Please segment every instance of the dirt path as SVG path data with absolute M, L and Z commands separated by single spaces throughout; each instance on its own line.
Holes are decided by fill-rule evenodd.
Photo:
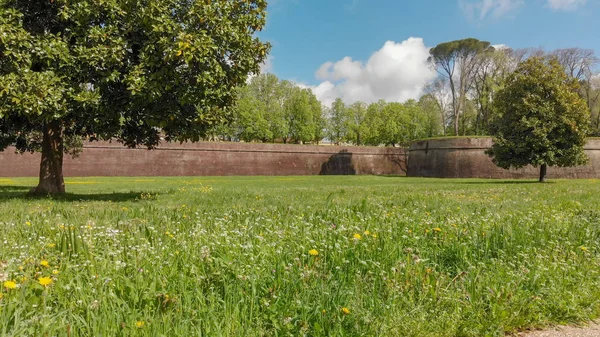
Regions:
M 593 323 L 588 326 L 579 328 L 575 327 L 558 327 L 554 329 L 541 331 L 537 331 L 524 333 L 519 334 L 520 337 L 600 337 L 600 324 Z

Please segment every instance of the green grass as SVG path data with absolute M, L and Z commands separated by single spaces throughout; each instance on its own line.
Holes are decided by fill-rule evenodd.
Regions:
M 0 278 L 17 283 L 16 289 L 0 288 L 0 336 L 483 336 L 497 336 L 532 327 L 590 320 L 600 314 L 600 180 L 558 181 L 545 184 L 522 181 L 416 179 L 397 177 L 320 177 L 73 178 L 67 180 L 68 195 L 54 199 L 36 199 L 22 196 L 36 179 L 0 179 Z M 53 283 L 46 288 L 38 283 L 39 277 L 52 277 Z M 314 248 L 318 256 L 308 254 Z

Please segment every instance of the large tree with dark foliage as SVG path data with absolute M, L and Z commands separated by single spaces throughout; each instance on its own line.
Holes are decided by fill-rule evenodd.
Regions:
M 494 145 L 488 152 L 497 166 L 507 169 L 511 167 L 520 168 L 529 165 L 540 167 L 540 182 L 545 181 L 547 166 L 567 167 L 585 164 L 588 159 L 583 150 L 589 125 L 589 110 L 585 102 L 578 93 L 579 82 L 565 73 L 560 63 L 555 59 L 548 61 L 538 57 L 533 57 L 521 63 L 508 78 L 504 88 L 499 91 L 494 102 L 494 118 L 491 124 L 491 131 L 494 138 Z
M 31 192 L 43 194 L 64 193 L 62 167 L 65 139 L 78 138 L 117 139 L 130 148 L 141 145 L 151 148 L 157 145 L 163 136 L 167 141 L 198 141 L 211 126 L 228 119 L 236 87 L 244 84 L 250 73 L 257 73 L 270 47 L 254 36 L 265 24 L 266 0 L 255 0 L 0 0 L 0 151 L 12 145 L 20 152 L 42 150 L 39 185 Z

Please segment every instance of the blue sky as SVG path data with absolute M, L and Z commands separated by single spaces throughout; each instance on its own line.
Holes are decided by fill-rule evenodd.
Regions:
M 557 48 L 577 47 L 593 49 L 600 54 L 600 0 L 424 0 L 420 1 L 384 0 L 270 0 L 266 29 L 259 34 L 261 38 L 271 42 L 273 46 L 267 69 L 283 79 L 288 79 L 311 86 L 326 104 L 335 97 L 341 97 L 348 101 L 359 99 L 369 101 L 380 98 L 403 100 L 419 94 L 424 82 L 429 81 L 432 75 L 423 69 L 422 58 L 426 56 L 426 49 L 442 42 L 468 37 L 472 37 L 515 48 L 540 47 L 549 50 Z M 395 83 L 386 69 L 407 80 Z M 317 77 L 315 73 L 327 62 L 331 62 L 330 67 L 325 66 Z M 390 95 L 395 89 L 385 87 L 398 86 L 398 94 Z M 371 83 L 361 88 L 356 87 L 363 82 Z M 387 40 L 395 42 L 384 47 Z

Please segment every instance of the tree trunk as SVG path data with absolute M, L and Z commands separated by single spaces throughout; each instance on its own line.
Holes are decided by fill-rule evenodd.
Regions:
M 548 165 L 545 164 L 541 165 L 540 170 L 539 182 L 541 182 L 542 183 L 546 181 L 546 178 L 547 166 Z
M 39 181 L 38 186 L 30 191 L 31 194 L 40 195 L 51 195 L 65 193 L 65 187 L 62 168 L 63 164 L 63 143 L 62 126 L 60 121 L 54 120 L 45 124 L 43 128 L 42 155 L 40 169 Z

